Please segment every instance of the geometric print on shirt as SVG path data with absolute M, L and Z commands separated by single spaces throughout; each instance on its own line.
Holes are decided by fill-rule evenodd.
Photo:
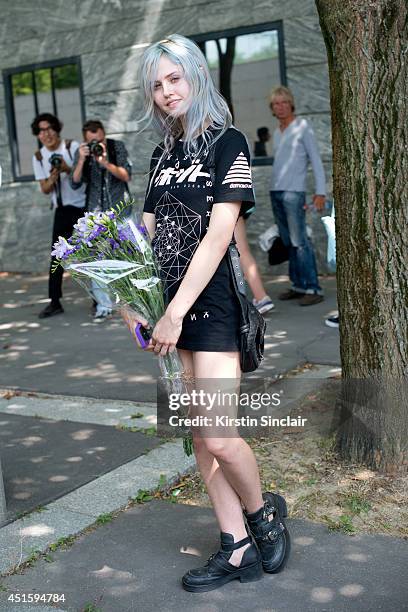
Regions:
M 201 215 L 185 205 L 166 190 L 156 205 L 156 214 L 157 220 L 154 241 L 154 249 L 161 273 L 161 277 L 168 289 L 182 278 L 200 241 L 201 229 Z
M 248 186 L 252 186 L 252 181 L 251 172 L 248 163 L 247 159 L 242 151 L 240 152 L 231 166 L 228 171 L 222 183 L 223 184 L 230 184 L 231 187 L 237 183 L 242 184 L 247 184 Z

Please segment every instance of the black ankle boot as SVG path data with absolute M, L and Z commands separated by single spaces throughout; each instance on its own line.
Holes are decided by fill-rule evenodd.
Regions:
M 262 566 L 260 553 L 250 537 L 245 538 L 235 544 L 232 534 L 221 532 L 221 549 L 216 553 L 210 556 L 205 566 L 195 569 L 190 570 L 182 577 L 182 584 L 184 589 L 191 592 L 204 592 L 213 590 L 223 585 L 232 580 L 239 578 L 241 582 L 249 582 L 259 580 L 262 576 Z M 251 544 L 244 553 L 239 567 L 228 563 L 233 551 L 246 545 Z
M 265 505 L 256 512 L 251 514 L 245 513 L 249 530 L 256 542 L 260 551 L 262 558 L 262 563 L 264 571 L 270 573 L 279 573 L 284 567 L 288 559 L 290 551 L 290 536 L 284 520 L 287 516 L 287 508 L 286 503 L 283 497 L 277 494 L 268 492 L 263 495 Z M 268 520 L 269 515 L 273 515 L 272 520 Z

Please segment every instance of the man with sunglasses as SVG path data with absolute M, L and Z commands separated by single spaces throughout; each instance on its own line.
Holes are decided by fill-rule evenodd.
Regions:
M 46 194 L 51 196 L 51 208 L 55 211 L 52 238 L 52 245 L 60 236 L 68 238 L 73 234 L 73 226 L 84 213 L 86 199 L 85 188 L 73 190 L 70 184 L 69 175 L 73 162 L 74 155 L 80 144 L 75 141 L 61 139 L 60 135 L 63 125 L 57 117 L 50 113 L 43 113 L 36 116 L 31 125 L 33 135 L 37 137 L 42 146 L 33 156 L 33 168 L 35 179 L 39 181 L 42 193 Z M 63 270 L 60 265 L 53 273 L 52 268 L 55 261 L 52 257 L 49 274 L 49 303 L 39 314 L 39 318 L 47 318 L 64 312 L 61 302 Z

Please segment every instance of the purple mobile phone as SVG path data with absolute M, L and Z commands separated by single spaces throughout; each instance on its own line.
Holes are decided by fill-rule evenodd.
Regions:
M 139 323 L 135 326 L 135 334 L 138 342 L 141 348 L 144 349 L 149 345 L 150 339 L 151 337 L 149 331 Z

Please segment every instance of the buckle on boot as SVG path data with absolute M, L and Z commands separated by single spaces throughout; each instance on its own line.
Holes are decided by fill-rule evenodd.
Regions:
M 265 501 L 264 506 L 263 514 L 262 516 L 263 520 L 267 520 L 268 517 L 276 512 L 277 512 L 277 508 L 275 506 L 267 504 L 269 503 Z
M 284 526 L 281 522 L 278 524 L 265 535 L 262 539 L 269 542 L 276 543 L 279 538 L 282 534 L 284 530 Z

